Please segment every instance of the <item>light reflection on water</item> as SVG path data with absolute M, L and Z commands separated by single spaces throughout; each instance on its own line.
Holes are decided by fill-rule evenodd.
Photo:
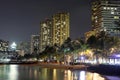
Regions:
M 0 65 L 0 80 L 105 80 L 105 78 L 104 78 L 100 75 L 96 73 L 92 73 L 84 71 L 76 70 L 70 70 L 56 69 L 42 68 L 39 66 L 23 65 Z M 118 79 L 119 80 L 120 80 L 120 78 Z
M 11 65 L 13 66 L 9 66 L 9 68 L 8 72 L 9 70 L 8 75 L 8 79 L 11 80 L 17 80 L 17 78 L 19 74 L 17 70 L 17 65 Z

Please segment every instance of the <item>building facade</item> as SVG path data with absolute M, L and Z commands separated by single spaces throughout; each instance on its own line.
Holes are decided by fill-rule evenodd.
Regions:
M 40 51 L 43 51 L 46 47 L 47 46 L 52 46 L 52 42 L 54 42 L 52 40 L 53 28 L 52 20 L 48 19 L 46 19 L 46 20 L 40 23 L 41 28 L 40 29 Z
M 7 52 L 8 50 L 9 42 L 8 41 L 0 40 L 0 52 Z
M 120 1 L 118 0 L 95 0 L 97 1 L 93 1 L 92 4 L 92 27 L 94 30 L 101 31 L 106 31 L 108 34 L 113 35 L 119 35 L 120 33 L 120 26 L 117 25 L 118 21 L 119 23 L 120 17 Z
M 39 42 L 40 44 L 40 36 L 38 35 L 32 35 L 31 38 L 31 53 L 39 53 L 40 46 Z
M 54 14 L 53 17 L 53 45 L 56 44 L 59 46 L 63 44 L 64 41 L 68 38 L 70 34 L 69 35 L 70 31 L 69 33 L 70 29 L 69 31 L 70 26 L 69 23 L 70 18 L 69 17 L 69 13 L 56 13 L 58 14 Z
M 19 54 L 19 52 L 24 52 L 24 54 L 25 54 L 31 53 L 31 42 L 27 41 L 29 42 L 23 41 L 19 43 L 18 42 L 16 50 Z
M 69 24 L 69 13 L 56 13 L 58 14 L 54 14 L 52 17 L 52 19 L 48 19 L 40 23 L 41 28 L 40 29 L 40 51 L 43 51 L 46 47 L 47 46 L 54 46 L 52 45 L 57 44 L 59 47 L 69 36 L 69 30 L 70 32 L 69 27 L 70 27 Z

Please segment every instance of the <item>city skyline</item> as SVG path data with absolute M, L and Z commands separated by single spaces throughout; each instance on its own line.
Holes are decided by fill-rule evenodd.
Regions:
M 40 31 L 40 50 L 44 50 L 46 47 L 47 46 L 52 46 L 56 44 L 56 45 L 61 46 L 68 37 L 70 37 L 69 33 L 70 34 L 69 30 L 70 32 L 70 24 L 69 23 L 70 19 L 69 18 L 70 16 L 68 12 L 60 12 L 62 13 L 57 13 L 53 15 L 52 14 L 52 19 L 47 19 L 39 24 L 41 25 L 40 28 L 41 28 Z
M 30 36 L 35 34 L 39 34 L 40 28 L 40 21 L 42 21 L 54 14 L 62 11 L 66 11 L 70 13 L 70 37 L 73 39 L 75 39 L 79 37 L 84 36 L 84 33 L 90 30 L 91 26 L 91 20 L 90 11 L 91 9 L 90 4 L 90 0 L 86 1 L 74 1 L 64 0 L 58 1 L 60 0 L 52 1 L 45 0 L 43 1 L 35 1 L 31 0 L 27 1 L 19 0 L 18 1 L 12 0 L 11 1 L 7 0 L 5 1 L 0 1 L 0 12 L 1 10 L 0 17 L 1 17 L 0 22 L 0 28 L 1 26 L 0 33 L 0 39 L 6 40 L 11 42 L 12 41 L 18 42 L 25 41 L 30 41 Z

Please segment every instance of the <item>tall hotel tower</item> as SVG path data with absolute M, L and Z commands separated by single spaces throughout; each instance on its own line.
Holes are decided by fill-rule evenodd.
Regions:
M 115 35 L 118 34 L 116 35 L 120 34 L 120 25 L 119 27 L 116 23 L 120 20 L 120 1 L 118 0 L 97 0 L 93 2 L 92 3 L 92 28 L 97 31 L 105 31 L 109 34 L 111 35 Z
M 44 50 L 46 46 L 54 46 L 52 45 L 57 44 L 59 47 L 62 43 L 63 45 L 63 43 L 69 36 L 69 13 L 58 13 L 53 15 L 51 20 L 46 20 L 40 23 L 41 27 L 40 34 L 40 48 L 42 52 Z
M 53 16 L 53 45 L 56 43 L 59 47 L 62 43 L 63 45 L 63 43 L 69 36 L 69 13 L 58 13 L 54 15 Z
M 41 28 L 39 29 L 41 29 L 40 32 L 40 51 L 43 51 L 44 50 L 46 46 L 52 46 L 52 42 L 54 42 L 52 40 L 53 28 L 52 20 L 48 19 L 46 19 L 46 20 L 40 23 Z
M 39 45 L 40 40 L 40 36 L 38 35 L 32 35 L 31 38 L 31 53 L 34 53 L 36 51 L 38 53 L 39 53 L 39 49 L 40 43 Z

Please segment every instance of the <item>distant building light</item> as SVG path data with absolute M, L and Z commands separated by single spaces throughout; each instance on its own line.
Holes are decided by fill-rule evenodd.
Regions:
M 114 19 L 119 19 L 119 16 L 114 16 Z
M 44 22 L 43 26 L 46 27 L 46 24 Z
M 112 10 L 114 9 L 112 8 L 111 8 Z
M 96 19 L 99 17 L 95 16 L 95 20 Z
M 108 10 L 111 8 L 107 7 Z
M 95 20 L 96 23 L 99 21 Z
M 67 22 L 63 22 L 64 26 L 66 23 Z
M 114 14 L 113 10 L 111 13 L 112 14 Z
M 117 10 L 117 8 L 113 8 L 116 10 Z
M 16 49 L 17 45 L 14 41 L 11 46 L 12 49 Z
M 102 8 L 106 10 L 106 7 Z

